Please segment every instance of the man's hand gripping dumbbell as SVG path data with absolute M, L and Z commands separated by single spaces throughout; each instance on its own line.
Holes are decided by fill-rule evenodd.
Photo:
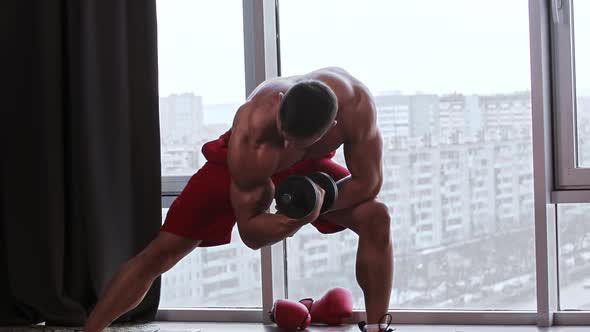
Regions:
M 290 176 L 284 179 L 275 190 L 275 197 L 277 213 L 283 214 L 291 218 L 307 223 L 314 221 L 321 214 L 328 212 L 336 200 L 338 195 L 338 188 L 335 181 L 327 174 L 322 172 L 317 172 L 304 176 Z

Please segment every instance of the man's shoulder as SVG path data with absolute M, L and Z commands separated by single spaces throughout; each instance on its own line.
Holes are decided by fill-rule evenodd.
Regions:
M 335 93 L 339 101 L 341 107 L 349 104 L 354 101 L 360 91 L 358 88 L 363 86 L 362 83 L 353 76 L 347 71 L 339 67 L 324 67 L 316 70 L 306 75 L 305 78 L 316 79 L 328 85 Z
M 337 74 L 345 76 L 352 76 L 348 71 L 341 67 L 335 66 L 329 66 L 327 67 L 323 67 L 316 70 L 316 72 L 334 73 Z
M 355 85 L 358 81 L 353 75 L 344 69 L 340 67 L 324 67 L 313 71 L 303 77 L 319 79 L 323 81 L 327 80 L 330 82 L 337 83 L 345 85 Z
M 252 92 L 248 97 L 248 101 L 253 104 L 258 104 L 267 102 L 268 97 L 276 94 L 280 92 L 285 92 L 293 83 L 296 77 L 277 77 L 275 78 L 269 79 L 259 84 Z
M 239 131 L 236 133 L 232 132 L 232 136 L 228 146 L 228 154 L 227 161 L 229 172 L 233 182 L 244 189 L 264 184 L 273 174 L 277 166 L 277 159 L 275 151 L 268 144 L 256 142 L 256 138 L 251 135 L 251 132 Z

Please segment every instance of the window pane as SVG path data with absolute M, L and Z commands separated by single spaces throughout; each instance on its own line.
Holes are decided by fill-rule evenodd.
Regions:
M 242 0 L 212 1 L 174 0 L 157 0 L 161 146 L 162 152 L 162 176 L 190 176 L 206 162 L 200 151 L 203 143 L 217 137 L 230 128 L 234 113 L 244 98 L 245 89 L 244 82 Z M 223 246 L 196 249 L 163 276 L 160 308 L 177 307 L 261 307 L 260 270 L 260 254 L 245 247 L 235 229 L 231 244 Z M 168 211 L 164 208 L 163 215 Z
M 392 308 L 482 309 L 535 310 L 535 286 L 530 82 L 529 67 L 528 6 L 527 0 L 367 1 L 360 7 L 357 1 L 280 0 L 281 72 L 286 76 L 300 74 L 325 66 L 341 66 L 369 86 L 375 97 L 379 125 L 384 141 L 384 183 L 379 197 L 390 207 L 395 258 L 394 289 L 390 304 Z M 356 235 L 349 231 L 331 235 L 321 235 L 310 225 L 288 240 L 289 298 L 317 297 L 331 287 L 343 286 L 353 290 L 356 308 L 365 306 L 355 279 Z
M 234 113 L 245 97 L 242 0 L 210 1 L 178 0 L 157 0 L 158 22 L 158 44 L 162 175 L 167 176 L 191 176 L 205 161 L 200 152 L 203 143 L 218 136 L 230 128 Z
M 260 253 L 247 248 L 242 242 L 236 228 L 234 228 L 231 243 L 226 245 L 206 248 L 198 248 L 188 255 L 169 271 L 163 274 L 161 291 L 160 308 L 193 307 L 262 307 L 261 292 Z M 162 209 L 163 222 L 168 209 Z
M 588 222 L 588 216 L 590 213 L 590 204 L 558 204 L 557 213 L 559 232 L 559 256 L 560 308 L 563 310 L 586 310 L 590 309 L 590 225 Z
M 590 67 L 590 43 L 587 38 L 590 36 L 590 22 L 588 18 L 590 15 L 590 1 L 585 0 L 583 1 L 574 1 L 574 31 L 575 53 L 575 74 L 577 102 L 577 108 L 576 112 L 578 153 L 578 167 L 590 167 Z

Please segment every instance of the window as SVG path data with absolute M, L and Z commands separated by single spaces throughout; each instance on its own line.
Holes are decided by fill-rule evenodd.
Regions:
M 385 179 L 380 197 L 392 210 L 392 229 L 395 258 L 394 288 L 390 304 L 392 308 L 532 310 L 536 309 L 532 181 L 519 183 L 520 178 L 532 177 L 528 2 L 523 0 L 485 1 L 458 0 L 446 1 L 371 1 L 359 6 L 356 2 L 299 0 L 281 0 L 279 5 L 281 73 L 286 76 L 304 73 L 325 66 L 343 67 L 364 82 L 374 94 L 379 125 L 384 141 Z M 342 286 L 353 290 L 355 307 L 364 308 L 363 298 L 355 278 L 356 235 L 349 231 L 331 235 L 319 235 L 311 225 L 287 240 L 289 298 L 317 297 L 331 287 Z M 311 246 L 323 248 L 312 252 L 303 250 Z
M 380 196 L 392 212 L 395 253 L 395 287 L 390 305 L 395 311 L 393 321 L 469 324 L 537 324 L 541 326 L 588 323 L 588 305 L 583 300 L 589 273 L 586 268 L 586 204 L 550 204 L 547 194 L 553 190 L 554 203 L 590 203 L 590 155 L 587 151 L 588 86 L 587 0 L 426 0 L 404 1 L 370 0 L 363 3 L 331 0 L 256 0 L 202 1 L 158 0 L 160 65 L 164 208 L 203 161 L 199 151 L 202 143 L 227 129 L 237 106 L 257 84 L 280 73 L 287 75 L 298 74 L 323 66 L 341 66 L 362 80 L 374 92 L 380 130 L 384 138 L 385 182 Z M 352 288 L 356 307 L 362 310 L 362 299 L 354 277 L 357 236 L 346 231 L 330 236 L 321 235 L 309 225 L 292 238 L 261 250 L 261 256 L 244 248 L 235 232 L 230 246 L 197 250 L 164 276 L 162 286 L 162 307 L 229 307 L 233 309 L 161 310 L 164 319 L 269 321 L 266 313 L 276 298 L 319 297 L 328 287 L 341 286 Z M 241 282 L 242 275 L 255 287 L 247 292 Z M 333 160 L 345 164 L 341 151 Z M 559 311 L 553 300 L 561 294 Z M 559 248 L 559 264 L 555 259 L 554 250 Z M 352 321 L 363 319 L 356 311 Z M 485 314 L 469 310 L 488 310 Z
M 231 127 L 233 115 L 245 97 L 243 26 L 242 1 L 237 0 L 225 1 L 157 0 L 161 147 L 163 191 L 170 195 L 181 192 L 188 178 L 205 163 L 201 150 L 203 143 L 216 138 Z M 184 307 L 261 307 L 260 254 L 247 248 L 234 228 L 231 243 L 224 246 L 196 249 L 163 276 L 160 308 Z M 163 211 L 163 219 L 167 211 L 166 207 Z
M 244 73 L 242 0 L 224 1 L 159 0 L 157 4 L 158 20 L 158 40 L 161 152 L 161 160 L 164 192 L 177 192 L 181 191 L 189 177 L 204 164 L 205 160 L 200 150 L 204 143 L 219 136 L 231 127 L 234 114 L 245 98 L 245 84 Z
M 555 68 L 553 77 L 556 83 L 555 100 L 555 105 L 557 117 L 557 150 L 558 166 L 557 179 L 558 189 L 581 189 L 590 188 L 590 80 L 588 59 L 590 55 L 590 43 L 586 40 L 590 32 L 590 24 L 586 18 L 590 12 L 590 4 L 586 1 L 563 0 L 561 8 L 554 4 L 553 9 L 553 22 L 552 27 L 555 46 L 553 56 L 553 64 Z
M 586 19 L 590 11 L 589 1 L 569 0 L 562 2 L 561 8 L 554 5 L 552 15 L 553 22 L 552 27 L 554 47 L 552 60 L 555 68 L 553 76 L 556 85 L 554 106 L 557 117 L 557 155 L 557 191 L 553 196 L 556 203 L 573 203 L 571 204 L 557 204 L 557 211 L 559 267 L 559 305 L 561 310 L 590 310 L 586 293 L 590 287 L 590 269 L 586 267 L 590 256 L 589 246 L 590 230 L 587 223 L 590 182 L 590 81 L 589 68 L 590 45 L 587 41 L 587 37 L 590 33 L 590 22 Z
M 574 52 L 575 64 L 576 104 L 577 142 L 578 166 L 586 168 L 590 167 L 590 71 L 590 42 L 586 39 L 590 33 L 590 23 L 587 18 L 590 14 L 590 5 L 589 1 L 579 0 L 574 2 L 573 18 L 575 54 Z
M 590 292 L 590 225 L 587 218 L 590 214 L 590 204 L 559 204 L 557 211 L 559 230 L 559 252 L 560 308 L 563 310 L 586 310 L 590 309 L 590 303 L 588 300 Z

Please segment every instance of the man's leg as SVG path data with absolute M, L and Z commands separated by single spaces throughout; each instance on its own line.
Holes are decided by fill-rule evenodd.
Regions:
M 357 233 L 359 237 L 356 261 L 356 274 L 357 280 L 364 294 L 368 324 L 379 324 L 380 320 L 388 311 L 393 279 L 393 258 L 392 243 L 390 235 L 390 218 L 387 206 L 376 200 L 370 200 L 351 208 L 328 213 L 319 217 L 323 221 L 329 221 L 346 227 Z
M 171 268 L 180 260 L 200 244 L 200 241 L 196 241 L 165 232 L 160 232 L 158 236 L 140 253 L 123 265 L 109 283 L 96 306 L 89 317 L 84 328 L 84 332 L 96 332 L 101 331 L 123 314 L 136 307 L 142 300 L 156 278 Z

